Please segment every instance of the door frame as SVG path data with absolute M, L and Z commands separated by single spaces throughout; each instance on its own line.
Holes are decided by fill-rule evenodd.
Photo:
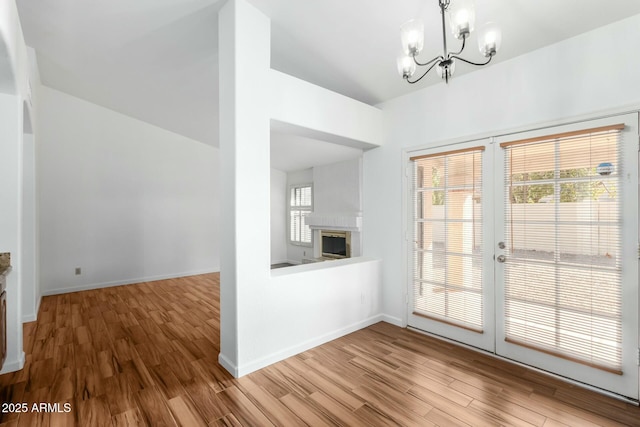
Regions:
M 622 298 L 621 305 L 623 328 L 622 364 L 625 374 L 619 375 L 538 351 L 505 341 L 504 319 L 505 303 L 504 264 L 495 263 L 496 302 L 496 355 L 563 376 L 557 372 L 571 372 L 571 379 L 638 400 L 640 383 L 638 375 L 627 374 L 633 367 L 637 368 L 638 346 L 638 316 L 640 311 L 638 285 L 638 221 L 626 222 L 621 232 L 622 263 L 625 267 L 622 271 Z M 621 132 L 621 159 L 638 159 L 638 114 L 627 114 L 613 117 L 580 122 L 530 131 L 521 132 L 495 138 L 495 164 L 504 164 L 504 151 L 498 144 L 504 142 L 603 126 L 623 122 L 627 127 Z M 623 170 L 624 178 L 621 212 L 621 218 L 637 218 L 638 210 L 638 161 L 625 161 Z M 495 203 L 495 237 L 497 241 L 504 241 L 504 203 Z M 495 192 L 497 201 L 505 195 L 504 179 L 495 178 Z M 635 275 L 636 281 L 635 290 L 630 283 Z M 624 327 L 625 323 L 631 323 L 630 327 Z
M 637 187 L 635 198 L 637 203 L 633 207 L 628 204 L 623 205 L 623 216 L 629 215 L 628 209 L 634 209 L 636 214 L 640 216 L 640 179 L 638 172 L 640 161 L 640 141 L 637 136 L 640 128 L 640 106 L 634 109 L 617 109 L 597 114 L 587 114 L 582 116 L 519 127 L 514 129 L 477 134 L 474 136 L 444 140 L 431 144 L 423 144 L 403 149 L 401 161 L 403 173 L 402 178 L 402 233 L 403 243 L 402 258 L 404 278 L 402 325 L 411 327 L 409 320 L 412 309 L 413 255 L 412 247 L 413 241 L 413 208 L 411 204 L 413 197 L 411 166 L 409 158 L 419 152 L 428 151 L 450 151 L 455 145 L 467 143 L 478 145 L 480 141 L 490 140 L 488 149 L 494 151 L 493 155 L 484 157 L 493 157 L 495 167 L 502 156 L 494 152 L 501 149 L 496 142 L 505 138 L 518 139 L 516 135 L 531 132 L 538 132 L 542 135 L 552 133 L 551 129 L 575 125 L 589 128 L 588 122 L 618 118 L 618 124 L 623 116 L 631 117 L 630 126 L 635 129 L 636 140 L 625 143 L 634 148 L 633 157 L 639 160 L 634 166 L 636 185 L 626 187 Z M 640 399 L 640 326 L 640 278 L 637 258 L 635 258 L 636 298 L 623 296 L 623 322 L 631 322 L 636 325 L 636 335 L 627 337 L 633 344 L 628 346 L 627 354 L 623 354 L 623 365 L 633 358 L 635 369 L 635 375 L 631 372 L 628 376 L 628 380 L 637 391 L 633 396 L 601 388 L 587 380 L 571 378 L 547 371 L 549 374 L 600 392 L 624 399 L 631 399 L 636 402 Z M 486 352 L 490 355 L 535 369 L 543 369 L 526 362 L 514 360 L 499 354 L 495 351 L 487 350 L 469 343 L 462 343 L 462 345 Z M 637 233 L 622 233 L 628 241 L 633 241 L 634 251 L 640 247 L 640 228 L 637 221 L 633 226 Z M 483 182 L 493 180 L 493 188 L 491 192 L 492 202 L 494 209 L 497 202 L 497 193 L 495 187 L 498 183 L 493 179 L 498 174 L 492 173 L 492 177 L 483 177 Z M 491 234 L 483 236 L 485 245 L 489 245 L 489 238 L 494 249 L 497 241 L 493 224 Z M 493 317 L 495 335 L 498 342 L 498 322 Z M 494 294 L 495 310 L 497 312 L 500 295 Z M 421 332 L 433 335 L 438 334 L 417 329 Z M 525 350 L 536 355 L 536 350 Z M 445 340 L 456 341 L 449 338 L 440 336 Z M 494 262 L 494 272 L 497 263 Z M 483 199 L 487 196 L 483 192 Z
M 413 243 L 414 229 L 413 206 L 411 206 L 413 199 L 413 169 L 410 157 L 416 155 L 433 154 L 473 147 L 484 146 L 482 165 L 483 170 L 493 170 L 492 138 L 475 139 L 424 149 L 411 151 L 406 159 L 407 181 L 406 188 L 407 196 L 405 205 L 407 210 L 405 217 L 407 224 L 407 236 L 405 254 L 407 258 L 407 280 L 409 284 L 407 294 L 407 310 L 406 317 L 408 326 L 422 330 L 487 351 L 494 352 L 495 348 L 495 309 L 493 257 L 493 253 L 483 253 L 482 263 L 483 287 L 483 329 L 482 333 L 449 324 L 445 322 L 422 317 L 413 314 L 414 294 L 412 285 L 413 281 Z M 482 176 L 482 229 L 483 249 L 489 243 L 493 248 L 494 224 L 493 217 L 487 214 L 491 212 L 494 203 L 493 194 L 493 173 L 491 177 Z

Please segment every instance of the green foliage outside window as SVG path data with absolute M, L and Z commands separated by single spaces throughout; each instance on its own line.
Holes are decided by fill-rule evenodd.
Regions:
M 432 195 L 432 205 L 444 205 L 444 191 L 439 191 L 435 190 Z M 432 167 L 432 183 L 433 187 L 440 187 L 441 178 L 439 173 L 439 169 L 436 167 Z
M 607 192 L 610 197 L 615 197 L 616 191 L 612 184 L 606 184 L 598 178 L 594 168 L 578 168 L 559 171 L 559 179 L 582 178 L 587 178 L 583 181 L 575 182 L 541 183 L 536 185 L 535 181 L 552 180 L 556 177 L 554 171 L 547 171 L 512 174 L 511 184 L 524 184 L 511 186 L 511 203 L 529 203 L 554 202 L 555 185 L 560 185 L 560 202 L 578 202 L 586 200 L 596 200 Z

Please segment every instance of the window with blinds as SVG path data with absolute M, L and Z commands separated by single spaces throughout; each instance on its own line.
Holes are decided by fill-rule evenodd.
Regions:
M 290 235 L 289 239 L 292 244 L 312 245 L 312 232 L 310 228 L 306 223 L 306 217 L 311 213 L 313 208 L 312 197 L 312 187 L 309 183 L 305 185 L 298 185 L 290 187 L 290 204 L 289 208 L 290 224 Z
M 507 341 L 616 373 L 621 373 L 621 208 L 619 194 L 621 182 L 620 158 L 621 154 L 620 132 L 624 125 L 601 128 L 501 144 L 505 152 L 505 265 L 505 332 Z
M 414 264 L 414 299 L 414 314 L 479 332 L 483 331 L 482 234 L 482 159 L 484 146 L 411 158 L 414 171 Z

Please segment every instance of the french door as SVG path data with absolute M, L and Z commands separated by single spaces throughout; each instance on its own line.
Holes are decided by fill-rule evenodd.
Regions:
M 451 339 L 637 400 L 639 380 L 638 359 L 638 120 L 636 113 L 413 152 L 410 158 L 410 227 L 413 238 L 409 245 L 410 277 L 409 326 Z

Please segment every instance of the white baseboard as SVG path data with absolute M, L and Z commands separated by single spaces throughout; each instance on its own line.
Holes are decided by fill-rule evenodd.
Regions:
M 3 368 L 0 372 L 0 375 L 21 370 L 24 366 L 25 362 L 25 353 L 21 351 L 18 360 L 10 361 L 8 360 L 4 362 Z
M 219 364 L 222 366 L 230 373 L 236 378 L 238 378 L 238 370 L 237 366 L 230 361 L 230 359 L 225 356 L 221 353 L 219 353 L 218 360 Z
M 95 289 L 118 286 L 163 280 L 211 273 L 218 272 L 220 269 L 205 270 L 185 272 L 174 274 L 163 275 L 143 277 L 138 278 L 121 280 L 109 282 L 96 283 L 63 288 L 51 289 L 47 290 L 42 293 L 43 296 L 55 295 Z
M 377 315 L 353 324 L 293 346 L 241 366 L 237 366 L 231 363 L 225 357 L 222 361 L 223 356 L 219 354 L 219 360 L 222 366 L 237 378 L 246 375 L 270 365 L 318 346 L 356 331 L 367 327 L 383 320 L 381 315 Z
M 37 316 L 42 299 L 42 295 L 37 301 L 36 308 L 35 306 L 35 311 L 36 312 L 23 315 L 22 319 L 22 323 L 26 323 L 35 321 L 37 320 Z
M 401 318 L 396 317 L 387 315 L 386 314 L 382 314 L 381 316 L 381 320 L 385 322 L 402 328 L 406 327 L 406 325 Z
M 32 322 L 37 320 L 37 315 L 33 313 L 25 315 L 22 316 L 22 323 L 27 323 Z

